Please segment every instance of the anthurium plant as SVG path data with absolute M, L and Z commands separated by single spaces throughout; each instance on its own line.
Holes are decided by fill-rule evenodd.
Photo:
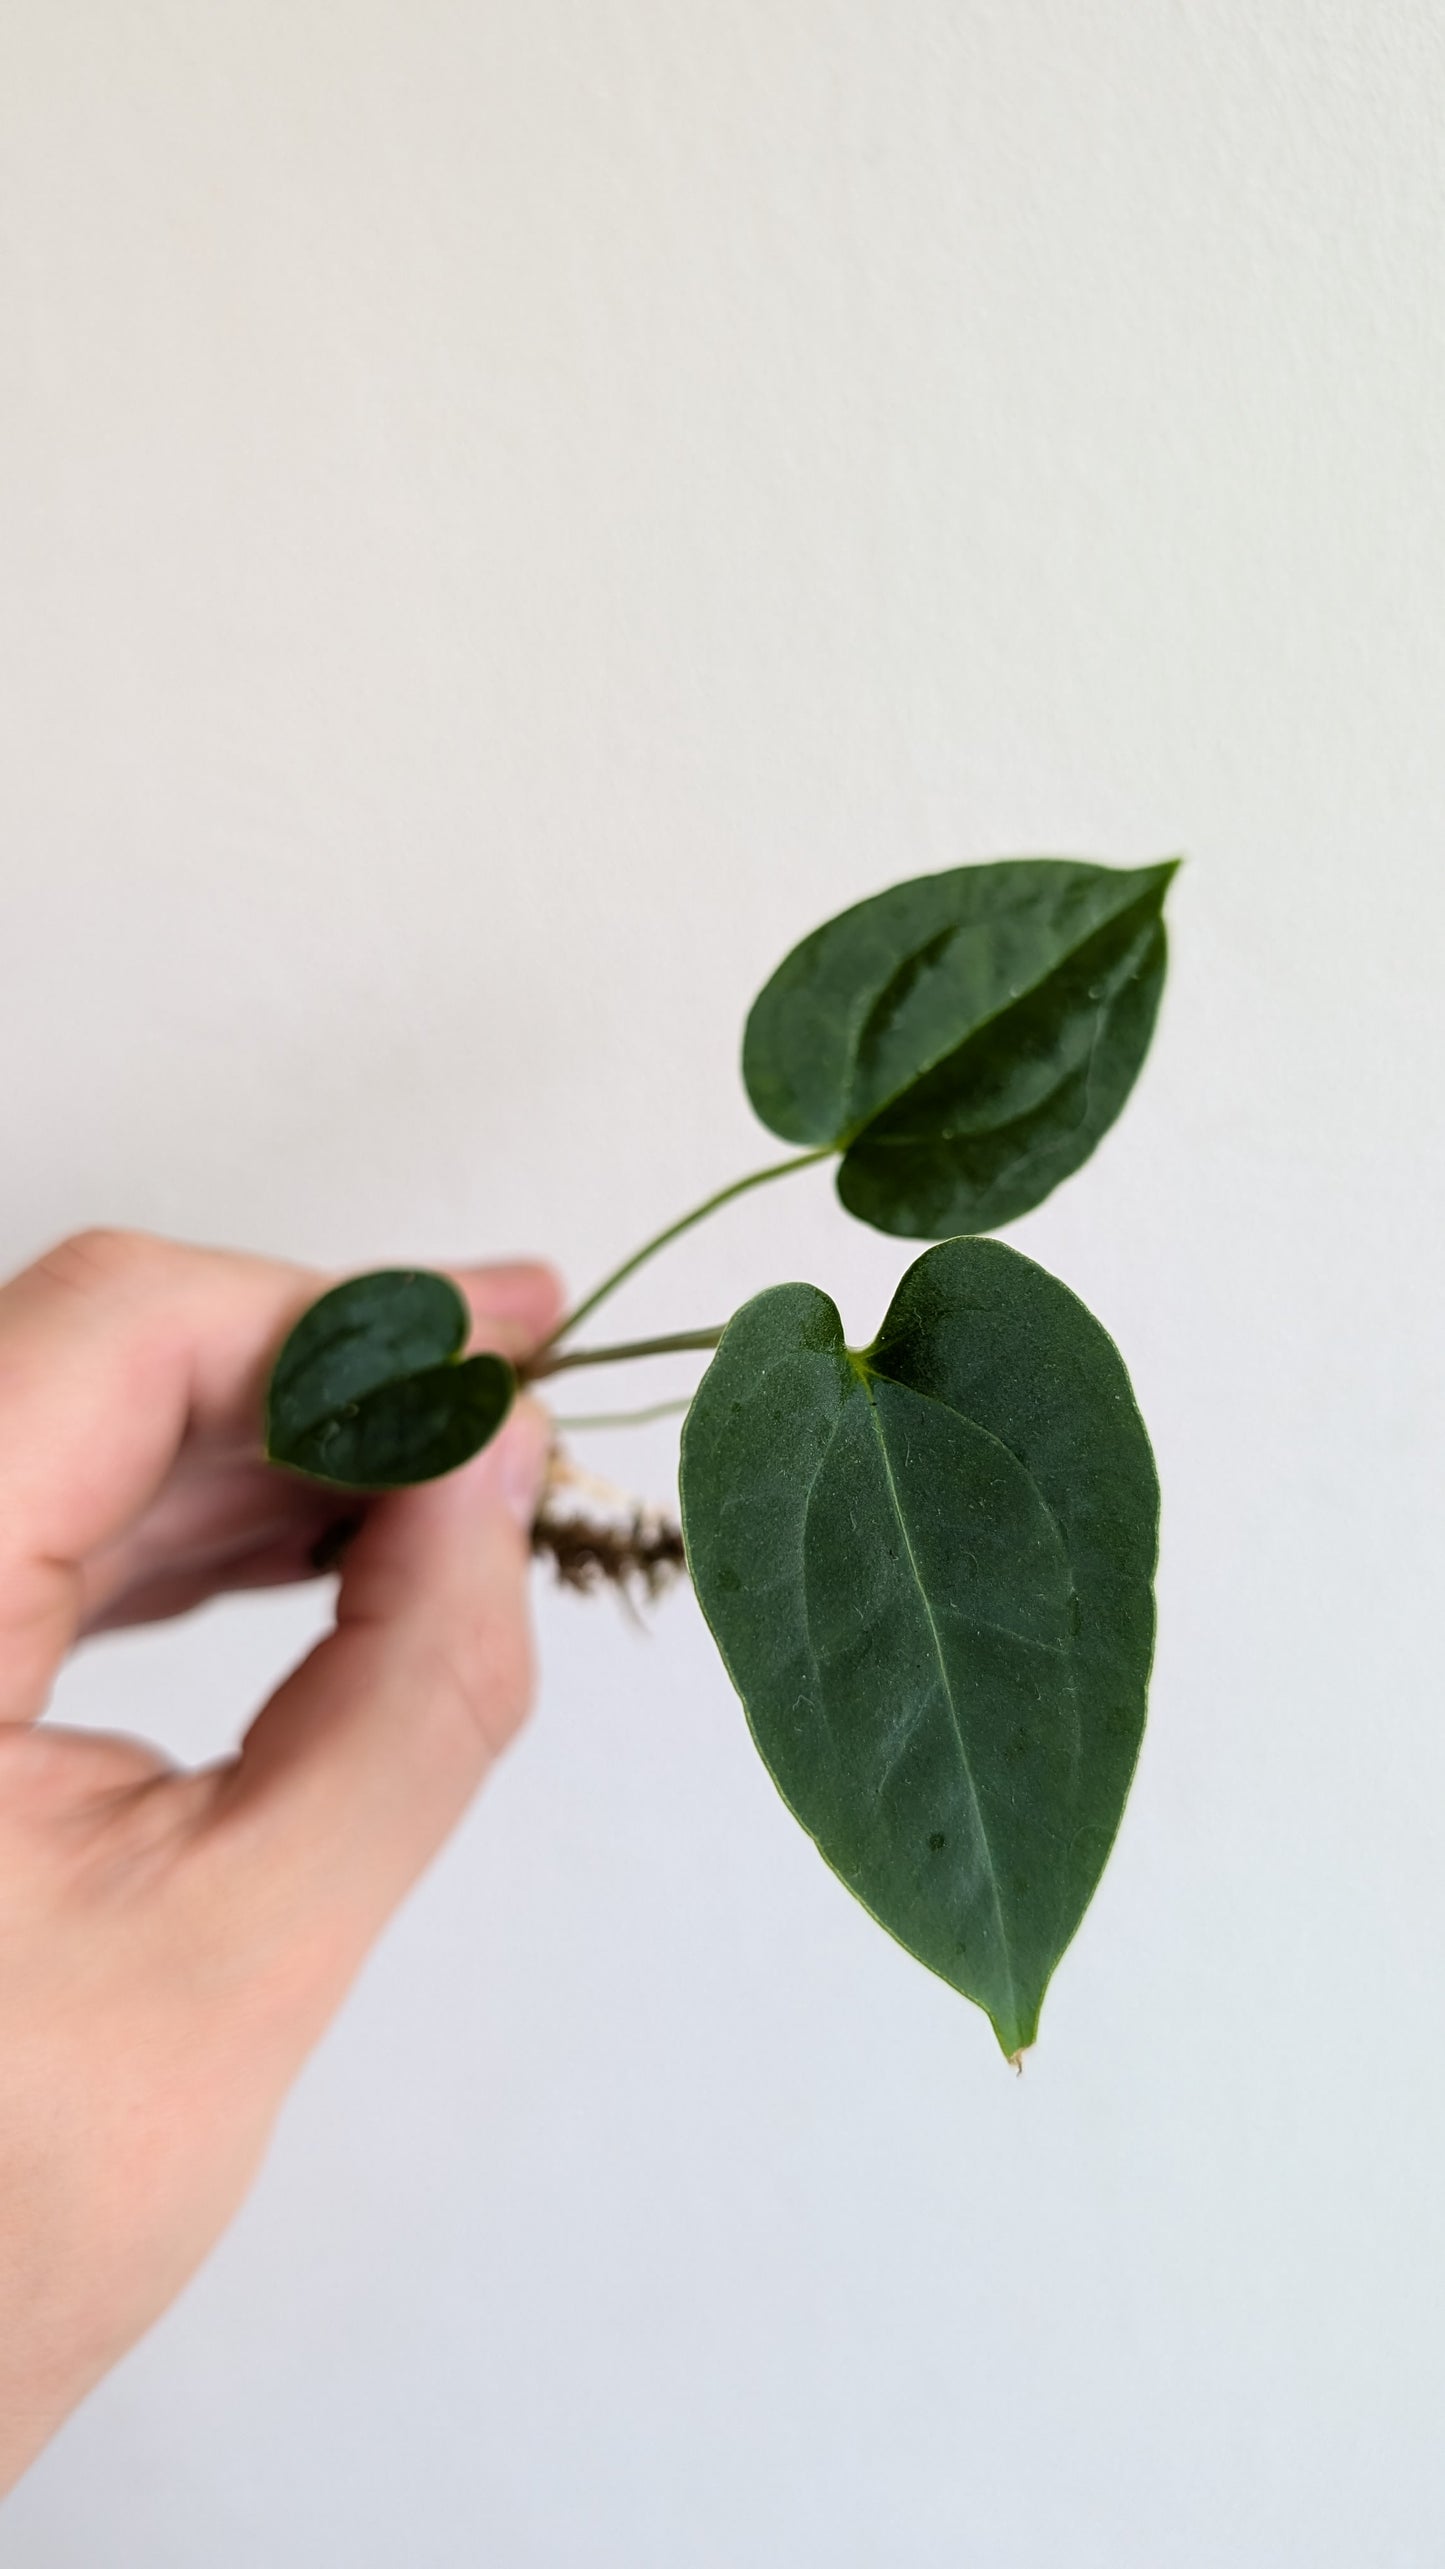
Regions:
M 1150 1043 L 1166 969 L 1163 909 L 1175 862 L 1133 869 L 1041 857 L 963 867 L 899 884 L 827 921 L 789 953 L 751 1007 L 742 1071 L 757 1116 L 795 1152 L 724 1187 L 631 1255 L 569 1314 L 520 1379 L 691 1347 L 714 1351 L 681 1430 L 681 1530 L 637 1520 L 617 1549 L 648 1575 L 682 1555 L 759 1750 L 784 1799 L 846 1886 L 909 1952 L 987 2012 L 1010 2059 L 1034 2042 L 1044 1991 L 1085 1910 L 1114 1841 L 1141 1742 L 1153 1641 L 1158 1488 L 1149 1444 L 1118 1349 L 1080 1301 L 1043 1267 L 991 1237 L 1079 1169 L 1122 1109 Z M 352 1493 L 376 1493 L 450 1472 L 496 1434 L 520 1377 L 499 1354 L 466 1351 L 470 1314 L 445 1276 L 401 1270 L 355 1277 L 315 1302 L 283 1346 L 268 1390 L 267 1447 L 273 1463 Z M 658 1250 L 741 1193 L 828 1158 L 846 1211 L 888 1234 L 934 1242 L 906 1271 L 871 1345 L 849 1348 L 834 1301 L 812 1284 L 781 1283 L 751 1298 L 726 1326 L 598 1347 L 568 1344 L 606 1298 Z M 547 1535 L 562 1568 L 609 1567 L 605 1536 L 571 1524 Z

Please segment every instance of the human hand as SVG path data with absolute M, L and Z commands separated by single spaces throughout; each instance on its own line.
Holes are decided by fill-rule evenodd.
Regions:
M 311 1576 L 314 1544 L 350 1502 L 270 1470 L 259 1455 L 264 1377 L 287 1329 L 327 1281 L 305 1269 L 98 1232 L 70 1241 L 0 1290 L 0 2491 L 9 2486 L 68 2412 L 173 2299 L 224 2227 L 252 2179 L 283 2096 L 380 1929 L 520 1724 L 532 1685 L 525 1603 L 529 1524 L 545 1458 L 544 1422 L 526 1402 L 476 1462 L 446 1480 L 371 1501 L 344 1561 L 334 1630 L 281 1686 L 231 1760 L 187 1774 L 132 1740 L 37 1725 L 62 1657 L 80 1634 L 179 1612 L 221 1590 Z M 542 1341 L 558 1316 L 559 1288 L 546 1267 L 517 1265 L 454 1271 L 478 1318 L 480 1343 L 518 1357 Z

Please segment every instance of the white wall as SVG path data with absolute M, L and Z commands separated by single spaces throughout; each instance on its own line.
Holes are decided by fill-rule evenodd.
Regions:
M 401 1922 L 295 2099 L 257 2198 L 188 2299 L 60 2439 L 0 2525 L 16 2569 L 812 2569 L 1426 2568 L 1445 2556 L 1439 2460 L 1442 1936 L 1440 962 L 1445 913 L 1445 28 L 1428 0 L 711 0 L 10 0 L 0 19 L 0 800 L 5 1259 L 97 1218 L 350 1262 L 545 1247 L 581 1281 L 706 1187 L 766 1156 L 733 1071 L 742 1007 L 794 935 L 889 878 L 999 851 L 1190 852 L 1164 1024 L 1136 1100 L 1090 1170 L 1012 1235 L 1080 1289 L 1125 1347 L 1159 1450 L 1168 1506 L 1153 1728 L 1119 1850 L 1016 2084 L 973 2012 L 876 1935 L 785 1817 L 686 1598 L 641 1641 L 610 1608 L 544 1598 L 545 1706 L 526 1743 Z M 85 1655 L 60 1704 L 200 1752 L 226 1739 L 317 1624 L 319 1601 L 267 1599 Z M 630 1318 L 691 1324 L 783 1274 L 815 1276 L 868 1332 L 904 1255 L 843 1219 L 816 1175 L 739 1209 L 635 1288 Z M 668 1439 L 650 1430 L 597 1456 L 665 1491 Z

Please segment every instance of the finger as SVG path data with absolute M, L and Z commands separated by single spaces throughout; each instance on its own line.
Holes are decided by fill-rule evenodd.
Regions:
M 290 1535 L 264 1546 L 252 1547 L 201 1566 L 180 1567 L 128 1588 L 100 1611 L 87 1614 L 78 1639 L 89 1640 L 114 1631 L 177 1618 L 218 1597 L 252 1590 L 313 1582 L 336 1565 L 318 1555 L 334 1513 L 334 1500 L 329 1516 L 304 1536 Z
M 337 1493 L 269 1466 L 258 1455 L 223 1456 L 193 1440 L 178 1459 L 158 1497 L 115 1542 L 81 1558 L 79 1634 L 87 1635 L 120 1622 L 145 1619 L 141 1603 L 159 1585 L 192 1582 L 198 1599 L 232 1585 L 237 1568 L 256 1556 L 286 1552 L 295 1558 L 299 1577 L 313 1547 L 337 1514 Z
M 242 1454 L 230 1473 L 210 1467 L 203 1498 L 185 1490 L 183 1464 L 158 1506 L 148 1513 L 143 1531 L 84 1564 L 81 1632 L 86 1636 L 179 1616 L 223 1593 L 310 1581 L 336 1566 L 340 1553 L 327 1541 L 339 1521 L 352 1534 L 368 1507 L 358 1496 L 353 1523 L 338 1517 L 338 1493 L 266 1468 Z M 538 1262 L 447 1268 L 467 1295 L 473 1314 L 471 1341 L 520 1361 L 547 1337 L 561 1313 L 564 1296 L 556 1271 Z M 256 1494 L 252 1505 L 239 1509 L 234 1483 Z
M 534 1260 L 491 1265 L 462 1263 L 445 1267 L 468 1299 L 473 1313 L 472 1346 L 503 1354 L 515 1362 L 531 1355 L 548 1337 L 563 1313 L 564 1295 L 561 1280 L 551 1264 Z
M 86 1605 L 80 1569 L 87 1557 L 115 1543 L 158 1493 L 187 1438 L 259 1437 L 264 1380 L 283 1336 L 327 1280 L 305 1268 L 228 1253 L 181 1247 L 136 1234 L 97 1232 L 66 1242 L 0 1291 L 0 1721 L 36 1718 Z M 461 1271 L 477 1328 L 486 1329 L 493 1280 L 497 1305 L 494 1334 L 503 1352 L 525 1353 L 550 1324 L 559 1288 L 549 1270 L 533 1265 Z
M 156 1494 L 189 1431 L 211 1431 L 238 1414 L 258 1414 L 266 1366 L 281 1338 L 322 1282 L 299 1266 L 174 1246 L 134 1234 L 93 1233 L 66 1243 L 0 1290 L 0 1720 L 37 1715 L 81 1611 L 80 1563 L 113 1539 Z
M 212 1831 L 268 1889 L 268 1914 L 280 1913 L 293 1936 L 297 1911 L 319 1928 L 333 1967 L 347 1974 L 385 1918 L 439 1846 L 488 1768 L 518 1728 L 530 1701 L 533 1661 L 526 1602 L 530 1525 L 546 1458 L 548 1430 L 542 1414 L 525 1402 L 478 1461 L 449 1479 L 377 1501 L 345 1559 L 335 1630 L 287 1681 L 256 1721 L 218 1799 Z
M 259 1452 L 259 1403 L 252 1398 L 233 1427 L 190 1434 L 156 1497 L 118 1538 L 83 1558 L 79 1630 L 85 1634 L 175 1615 L 234 1588 L 309 1579 L 325 1564 L 312 1559 L 313 1549 L 336 1517 L 337 1493 L 266 1465 Z M 459 1268 L 456 1275 L 472 1305 L 472 1340 L 521 1359 L 554 1325 L 561 1285 L 551 1270 L 532 1262 Z

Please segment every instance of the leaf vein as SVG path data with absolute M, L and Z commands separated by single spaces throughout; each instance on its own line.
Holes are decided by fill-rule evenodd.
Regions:
M 1017 2021 L 1018 2005 L 1011 1950 L 1005 1923 L 996 1862 L 936 1621 L 916 1557 L 875 1402 L 865 1382 L 870 1418 L 876 1438 L 890 1497 L 933 1646 L 943 1690 L 958 1745 L 959 1756 L 984 1853 L 1013 2017 Z

